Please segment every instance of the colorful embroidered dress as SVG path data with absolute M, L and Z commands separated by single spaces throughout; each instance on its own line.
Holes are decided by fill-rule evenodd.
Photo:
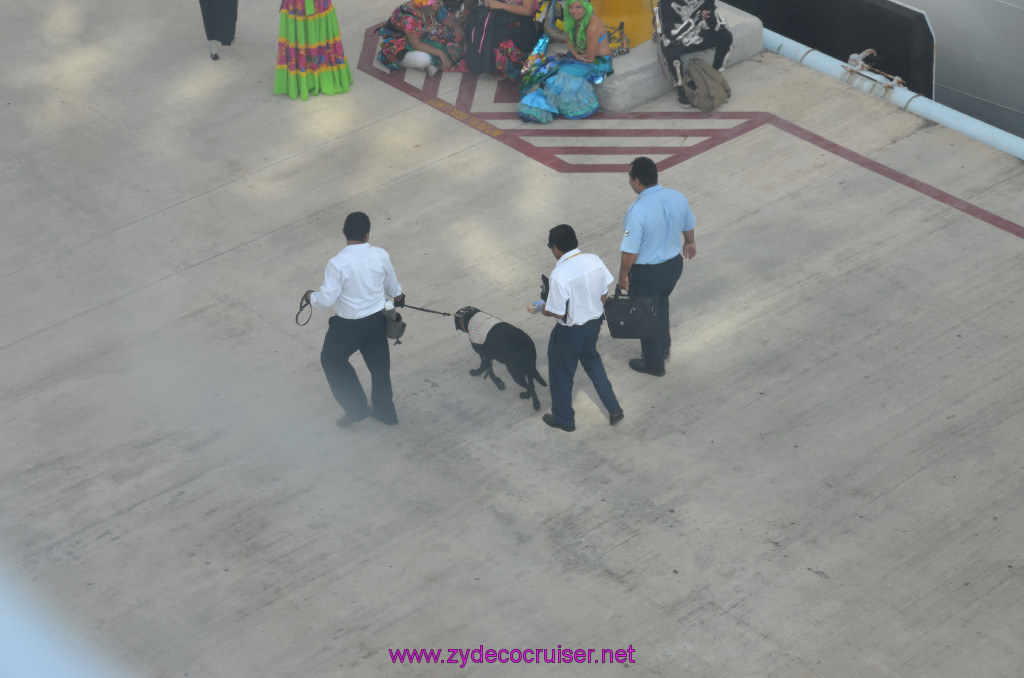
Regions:
M 381 46 L 377 58 L 388 70 L 398 70 L 402 67 L 401 60 L 411 48 L 406 37 L 406 33 L 414 33 L 423 41 L 446 52 L 453 63 L 450 68 L 445 68 L 438 57 L 431 55 L 434 65 L 446 71 L 456 71 L 463 72 L 467 70 L 463 59 L 464 47 L 462 41 L 454 31 L 443 23 L 448 15 L 447 11 L 442 5 L 435 13 L 430 5 L 419 8 L 420 14 L 406 4 L 401 4 L 392 14 L 387 22 L 376 31 L 381 37 Z
M 555 116 L 572 119 L 587 118 L 599 109 L 599 102 L 592 85 L 602 83 L 605 76 L 612 73 L 612 57 L 607 55 L 595 56 L 590 63 L 580 61 L 570 54 L 545 55 L 548 40 L 545 36 L 540 42 L 534 52 L 520 82 L 520 91 L 524 93 L 517 108 L 520 118 L 527 122 L 550 123 Z M 587 50 L 587 30 L 593 14 L 592 5 L 586 0 L 568 0 L 572 5 L 581 4 L 585 13 L 577 22 L 567 10 L 564 22 L 567 41 L 577 54 L 585 54 Z M 607 33 L 602 33 L 596 42 L 601 43 L 607 40 Z
M 274 94 L 286 94 L 293 99 L 307 100 L 309 96 L 318 94 L 331 95 L 349 91 L 352 81 L 351 73 L 344 54 L 337 17 L 331 0 L 282 0 L 280 14 L 278 52 L 274 86 Z
M 540 37 L 532 16 L 524 17 L 502 10 L 488 10 L 479 4 L 470 13 L 467 28 L 467 52 L 474 52 L 482 58 L 481 66 L 475 71 L 471 62 L 469 71 L 480 73 L 492 71 L 499 77 L 517 81 L 527 58 Z M 526 0 L 501 0 L 505 5 L 520 6 L 526 5 Z

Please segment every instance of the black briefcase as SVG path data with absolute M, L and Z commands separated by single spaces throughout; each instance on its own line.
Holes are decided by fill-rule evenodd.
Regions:
M 630 296 L 627 292 L 623 293 L 620 287 L 616 284 L 614 296 L 607 297 L 605 304 L 605 315 L 610 333 L 613 338 L 632 339 L 653 337 L 657 331 L 657 325 L 656 310 L 652 301 L 646 297 Z

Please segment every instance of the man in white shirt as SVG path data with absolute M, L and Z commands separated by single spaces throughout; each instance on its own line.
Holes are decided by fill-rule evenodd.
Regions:
M 623 414 L 596 347 L 602 321 L 608 286 L 615 279 L 597 255 L 579 252 L 576 234 L 570 225 L 562 224 L 550 229 L 548 246 L 558 262 L 551 275 L 548 297 L 541 312 L 558 320 L 550 335 L 548 347 L 549 378 L 553 412 L 542 417 L 547 425 L 570 432 L 575 430 L 572 390 L 577 364 L 581 364 L 594 385 L 600 399 L 608 411 L 610 424 L 614 425 L 623 419 Z
M 370 220 L 365 213 L 355 212 L 347 216 L 342 230 L 348 243 L 326 266 L 324 283 L 319 291 L 307 291 L 305 297 L 312 306 L 322 309 L 333 308 L 335 315 L 330 318 L 321 354 L 321 364 L 333 395 L 346 414 L 337 421 L 338 426 L 345 428 L 369 416 L 391 425 L 398 423 L 394 405 L 390 372 L 390 354 L 386 334 L 386 321 L 383 313 L 387 296 L 394 298 L 395 306 L 404 306 L 405 298 L 386 250 L 369 245 Z M 360 382 L 348 358 L 358 349 L 371 375 L 371 410 Z

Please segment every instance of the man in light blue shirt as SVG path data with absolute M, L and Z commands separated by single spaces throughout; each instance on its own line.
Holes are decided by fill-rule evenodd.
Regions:
M 645 156 L 633 160 L 629 172 L 629 185 L 639 195 L 625 214 L 618 285 L 632 295 L 651 299 L 656 309 L 659 331 L 655 336 L 641 339 L 642 358 L 629 360 L 629 365 L 633 370 L 655 376 L 664 376 L 665 362 L 670 352 L 671 338 L 669 330 L 669 298 L 683 271 L 683 258 L 692 259 L 696 256 L 695 233 L 695 217 L 685 197 L 679 191 L 658 186 L 658 172 L 655 163 Z

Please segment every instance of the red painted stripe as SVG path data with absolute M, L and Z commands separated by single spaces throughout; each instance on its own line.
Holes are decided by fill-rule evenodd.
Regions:
M 809 142 L 827 151 L 925 195 L 975 218 L 985 222 L 1020 238 L 1024 238 L 1024 227 L 957 197 L 862 155 L 783 119 L 774 116 L 771 124 L 799 138 Z
M 486 119 L 505 120 L 515 120 L 519 119 L 518 113 L 514 112 L 500 112 L 489 111 L 485 112 L 481 112 L 479 116 Z
M 572 169 L 566 170 L 558 170 L 563 172 L 570 171 L 574 173 L 627 173 L 631 164 L 627 161 L 620 164 L 604 164 L 566 163 L 558 159 L 556 159 Z M 551 168 L 557 169 L 555 166 Z
M 378 45 L 379 38 L 374 32 L 380 27 L 384 25 L 384 21 L 367 29 L 364 33 L 364 38 L 357 67 L 365 72 L 373 74 L 374 69 L 373 64 Z
M 462 75 L 455 105 L 437 98 L 440 78 L 428 79 L 428 85 L 422 90 L 405 82 L 404 71 L 389 73 L 373 66 L 378 42 L 373 31 L 382 24 L 367 28 L 357 68 L 373 77 L 420 100 L 558 172 L 592 173 L 625 172 L 629 163 L 572 163 L 559 155 L 666 155 L 658 164 L 663 171 L 762 126 L 768 124 L 868 170 L 876 173 L 1012 235 L 1024 239 L 1024 227 L 980 207 L 860 154 L 768 112 L 719 112 L 711 114 L 670 112 L 596 113 L 593 120 L 737 121 L 734 125 L 721 128 L 698 127 L 673 129 L 667 127 L 655 129 L 562 129 L 523 125 L 503 129 L 487 121 L 518 120 L 518 115 L 512 111 L 470 113 L 476 93 L 477 76 L 466 73 Z M 654 144 L 627 146 L 568 146 L 538 147 L 529 142 L 528 137 L 599 138 L 621 137 L 652 140 L 676 136 L 684 138 L 704 137 L 689 147 L 660 147 Z M 508 89 L 513 83 L 499 83 L 495 98 L 496 103 L 510 103 Z
M 540 137 L 578 137 L 591 138 L 624 137 L 628 138 L 641 137 L 711 137 L 723 134 L 726 130 L 714 129 L 665 128 L 661 129 L 629 129 L 619 128 L 612 130 L 590 129 L 563 129 L 543 127 L 528 127 L 508 129 L 507 133 L 521 136 Z M 484 114 L 478 117 L 485 118 Z
M 442 78 L 440 75 L 432 77 L 425 77 L 422 91 L 424 96 L 432 98 L 436 97 L 439 91 Z
M 773 118 L 772 114 L 760 112 L 718 112 L 707 114 L 696 112 L 687 113 L 667 111 L 657 112 L 615 113 L 599 112 L 589 119 L 605 119 L 655 120 L 659 119 L 682 120 L 738 120 L 743 121 L 755 119 L 761 119 L 765 122 Z
M 518 84 L 514 82 L 506 80 L 501 80 L 497 84 L 494 100 L 494 103 L 504 103 L 502 104 L 512 103 L 517 104 L 521 98 L 519 91 Z
M 435 98 L 439 90 L 441 78 L 442 77 L 437 76 L 433 77 L 425 77 L 422 88 L 420 90 L 423 97 Z M 408 70 L 401 71 L 398 73 L 408 74 Z
M 618 113 L 605 113 L 599 112 L 584 120 L 590 121 L 613 120 L 713 120 L 735 120 L 739 122 L 744 122 L 750 120 L 760 120 L 762 124 L 771 120 L 771 114 L 753 113 L 738 114 L 734 113 L 727 116 L 723 114 L 677 113 L 670 112 Z M 518 118 L 518 114 L 514 111 L 490 111 L 485 114 L 498 119 L 511 119 Z M 729 127 L 724 127 L 714 129 L 729 129 Z
M 456 107 L 462 110 L 471 110 L 473 101 L 475 97 L 478 76 L 465 72 L 462 76 L 456 102 Z
M 679 146 L 633 146 L 629 147 L 617 146 L 543 146 L 546 151 L 562 155 L 629 155 L 631 159 L 640 155 L 663 155 L 667 154 L 676 155 L 680 150 Z

